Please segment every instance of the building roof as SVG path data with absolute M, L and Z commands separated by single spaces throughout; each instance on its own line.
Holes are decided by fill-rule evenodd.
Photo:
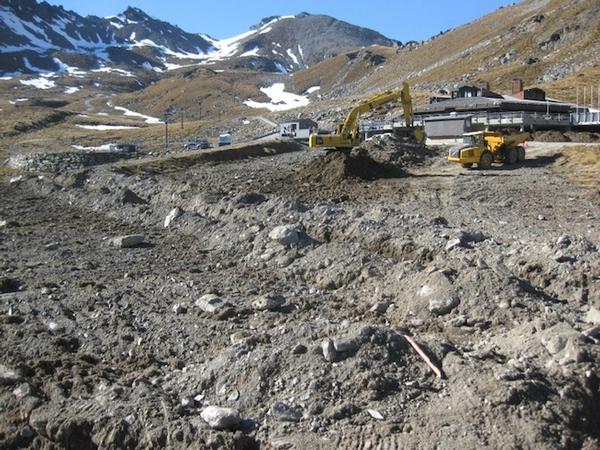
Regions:
M 571 109 L 570 105 L 566 103 L 547 101 L 543 101 L 525 100 L 506 95 L 501 98 L 479 97 L 473 97 L 457 98 L 450 100 L 424 105 L 420 105 L 415 108 L 415 114 L 434 114 L 454 112 L 481 111 L 485 110 L 508 111 L 531 111 L 546 112 L 548 108 L 552 113 L 569 113 Z
M 449 114 L 447 115 L 431 117 L 430 117 L 426 119 L 428 122 L 433 121 L 437 121 L 458 120 L 463 120 L 474 117 L 473 116 L 473 114 Z

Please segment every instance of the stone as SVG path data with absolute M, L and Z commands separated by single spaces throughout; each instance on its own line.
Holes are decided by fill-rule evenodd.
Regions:
M 384 418 L 382 414 L 379 411 L 371 409 L 367 409 L 367 413 L 373 418 L 377 420 L 384 420 Z
M 461 231 L 460 234 L 460 240 L 464 243 L 478 243 L 482 242 L 486 240 L 486 237 L 482 232 L 478 231 Z
M 114 247 L 121 248 L 131 248 L 139 246 L 145 242 L 145 237 L 142 235 L 133 234 L 135 235 L 129 235 L 113 238 L 111 242 Z
M 330 339 L 326 339 L 328 340 L 323 341 L 321 345 L 322 352 L 324 357 L 327 361 L 331 362 L 335 361 L 336 357 L 336 352 L 333 341 Z
M 418 292 L 418 296 L 427 301 L 429 310 L 433 315 L 444 315 L 449 313 L 461 303 L 455 291 L 447 277 L 440 271 L 431 273 L 425 283 Z
M 282 296 L 276 295 L 264 295 L 255 300 L 252 304 L 253 308 L 260 311 L 273 311 L 278 309 L 285 304 L 285 300 Z
M 282 245 L 287 246 L 292 246 L 298 244 L 300 239 L 298 231 L 294 227 L 287 225 L 279 226 L 273 229 L 269 234 L 270 239 L 277 242 Z
M 298 422 L 302 417 L 302 412 L 298 408 L 294 408 L 282 402 L 275 402 L 272 406 L 270 411 L 272 416 L 276 419 L 280 421 L 289 422 Z
M 306 346 L 302 344 L 297 344 L 292 350 L 292 354 L 296 355 L 303 354 L 307 353 L 308 350 Z
M 579 337 L 579 333 L 569 324 L 562 322 L 547 329 L 542 333 L 540 338 L 542 344 L 551 355 L 555 355 L 563 351 L 567 346 L 568 340 L 577 340 Z
M 19 380 L 20 378 L 16 371 L 0 363 L 0 385 L 12 384 Z
M 392 306 L 390 302 L 383 301 L 375 304 L 370 308 L 370 311 L 379 314 L 385 314 L 390 306 Z
M 585 317 L 585 322 L 593 324 L 600 324 L 600 310 L 592 306 L 589 310 Z
M 32 390 L 31 386 L 27 383 L 23 383 L 13 390 L 12 392 L 18 400 L 20 400 L 30 395 L 32 395 Z
M 343 338 L 339 339 L 333 339 L 333 345 L 336 352 L 351 352 L 359 350 L 359 344 L 355 339 L 351 338 Z
M 16 184 L 22 182 L 24 178 L 23 177 L 22 175 L 19 176 L 10 178 L 9 183 L 10 184 Z
M 186 305 L 181 303 L 178 303 L 173 305 L 172 309 L 175 314 L 185 314 L 187 311 L 187 307 Z
M 173 222 L 183 214 L 183 209 L 182 211 L 179 207 L 175 207 L 177 208 L 172 209 L 166 217 L 164 221 L 164 228 L 168 228 Z
M 566 248 L 571 245 L 572 241 L 569 235 L 563 234 L 565 235 L 561 235 L 556 242 L 556 245 L 561 248 Z
M 212 429 L 227 430 L 234 430 L 238 428 L 241 422 L 241 418 L 240 414 L 237 410 L 230 408 L 225 408 L 214 406 L 209 406 L 200 413 L 201 417 Z
M 212 294 L 206 294 L 196 300 L 195 305 L 205 312 L 212 314 L 214 314 L 218 312 L 226 307 L 226 303 L 222 299 L 216 295 Z
M 447 251 L 450 251 L 456 248 L 461 247 L 462 247 L 463 243 L 460 238 L 456 238 L 448 241 L 445 247 L 446 252 Z

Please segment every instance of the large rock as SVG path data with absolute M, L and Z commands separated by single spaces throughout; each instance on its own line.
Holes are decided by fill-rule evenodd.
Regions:
M 326 339 L 328 340 L 323 341 L 321 345 L 322 352 L 324 357 L 327 361 L 331 362 L 335 361 L 337 354 L 335 349 L 334 342 L 330 339 Z
M 288 422 L 298 422 L 302 417 L 302 413 L 300 409 L 292 407 L 285 403 L 281 402 L 277 402 L 272 405 L 270 412 L 272 416 L 276 419 L 281 421 Z
M 430 312 L 435 315 L 446 315 L 461 303 L 452 285 L 446 276 L 441 272 L 437 271 L 430 274 L 425 283 L 418 292 L 419 296 L 428 302 L 428 307 Z
M 225 408 L 214 406 L 209 406 L 202 411 L 201 414 L 202 419 L 212 428 L 222 430 L 234 430 L 238 428 L 241 421 L 240 413 L 236 410 L 231 408 Z
M 0 363 L 0 385 L 11 384 L 17 382 L 20 378 L 16 371 Z
M 212 294 L 206 294 L 196 300 L 195 305 L 205 312 L 212 314 L 215 314 L 221 311 L 227 306 L 226 302 L 222 300 L 219 296 Z
M 541 342 L 549 353 L 552 355 L 556 355 L 562 352 L 570 341 L 578 341 L 580 337 L 580 333 L 575 330 L 571 325 L 561 322 L 545 330 L 541 335 Z
M 269 239 L 276 241 L 282 245 L 287 246 L 292 246 L 298 244 L 300 237 L 298 232 L 293 226 L 285 225 L 274 228 L 269 234 Z
M 166 217 L 164 223 L 164 228 L 168 228 L 173 222 L 183 214 L 183 212 L 180 208 L 176 207 L 177 208 L 172 209 Z
M 112 239 L 111 244 L 118 248 L 130 248 L 139 246 L 145 242 L 145 238 L 143 235 L 139 235 L 135 234 L 137 235 L 132 235 L 120 236 Z

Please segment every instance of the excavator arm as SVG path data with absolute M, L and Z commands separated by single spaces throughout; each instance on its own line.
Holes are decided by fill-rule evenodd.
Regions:
M 309 146 L 312 148 L 325 148 L 350 149 L 360 144 L 362 141 L 359 128 L 359 120 L 361 115 L 365 113 L 376 109 L 386 104 L 400 100 L 403 106 L 405 119 L 408 126 L 412 127 L 413 117 L 412 100 L 410 94 L 410 89 L 408 83 L 404 82 L 402 90 L 392 90 L 384 92 L 359 103 L 348 114 L 345 121 L 338 126 L 334 134 L 326 135 L 312 134 L 309 139 Z

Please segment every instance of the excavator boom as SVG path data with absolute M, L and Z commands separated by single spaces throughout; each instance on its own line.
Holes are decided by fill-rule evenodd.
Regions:
M 403 106 L 405 119 L 407 127 L 413 127 L 413 117 L 412 100 L 410 94 L 410 89 L 408 83 L 404 82 L 402 90 L 392 90 L 384 92 L 361 102 L 350 110 L 346 118 L 337 128 L 335 133 L 327 135 L 316 134 L 312 134 L 309 139 L 309 146 L 312 148 L 323 148 L 350 149 L 358 145 L 362 142 L 362 138 L 359 128 L 359 120 L 361 115 L 365 113 L 376 109 L 386 104 L 396 102 L 400 100 Z

